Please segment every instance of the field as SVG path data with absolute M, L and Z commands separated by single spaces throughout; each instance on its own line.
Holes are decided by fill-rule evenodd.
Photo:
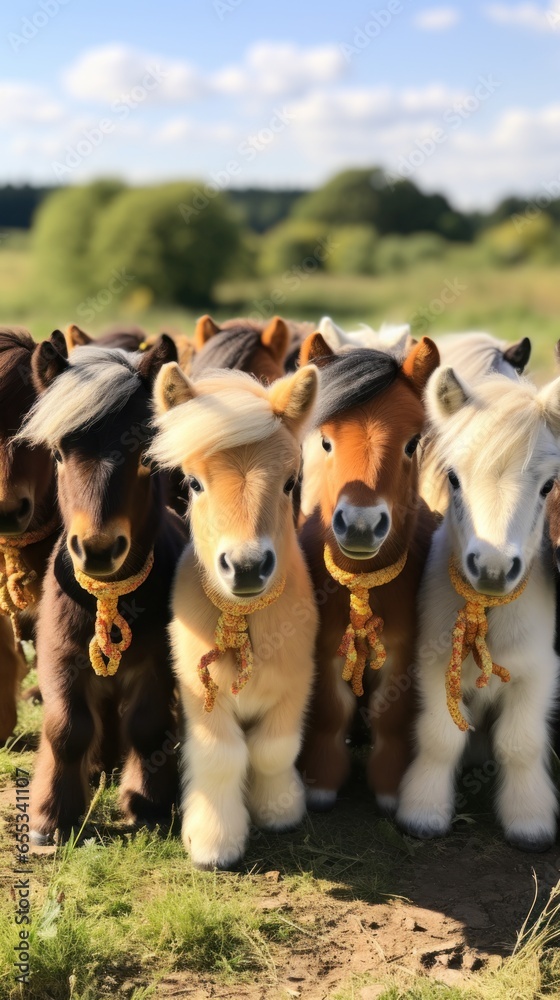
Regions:
M 194 872 L 177 836 L 177 820 L 169 830 L 139 831 L 123 828 L 116 809 L 115 775 L 106 778 L 75 842 L 59 847 L 37 849 L 30 858 L 30 950 L 33 973 L 28 987 L 17 986 L 14 958 L 19 929 L 15 922 L 17 876 L 15 872 L 15 773 L 32 772 L 42 708 L 22 701 L 17 739 L 0 752 L 0 1000 L 68 1000 L 206 998 L 294 1000 L 523 1000 L 560 996 L 560 955 L 555 945 L 560 926 L 560 844 L 542 856 L 523 855 L 504 845 L 492 817 L 493 764 L 491 760 L 461 776 L 457 816 L 452 837 L 426 844 L 401 836 L 394 825 L 378 814 L 362 777 L 367 746 L 358 739 L 353 750 L 353 777 L 332 814 L 310 816 L 296 832 L 272 836 L 253 829 L 246 860 L 235 874 Z M 303 274 L 296 288 L 288 289 L 285 277 L 219 285 L 212 310 L 218 318 L 241 313 L 279 314 L 316 320 L 327 312 L 340 322 L 412 322 L 417 334 L 481 328 L 513 340 L 528 334 L 534 342 L 534 373 L 543 380 L 554 372 L 553 347 L 559 335 L 560 283 L 555 268 L 525 265 L 512 269 L 489 268 L 472 250 L 457 247 L 442 261 L 425 262 L 411 271 L 365 279 Z M 26 237 L 13 233 L 0 243 L 0 298 L 3 324 L 27 324 L 37 338 L 77 318 L 72 307 L 38 303 Z M 195 314 L 171 308 L 148 309 L 135 294 L 98 311 L 89 327 L 94 333 L 115 320 L 139 323 L 151 331 L 165 326 L 190 331 Z

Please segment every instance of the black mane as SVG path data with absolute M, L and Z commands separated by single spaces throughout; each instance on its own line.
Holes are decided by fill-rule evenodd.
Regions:
M 234 369 L 242 371 L 247 371 L 253 356 L 260 342 L 261 330 L 239 324 L 239 326 L 229 326 L 213 336 L 195 356 L 192 363 L 191 374 L 195 379 L 208 369 Z
M 320 358 L 315 362 L 320 371 L 320 386 L 315 423 L 318 427 L 351 408 L 366 404 L 386 389 L 395 381 L 400 369 L 400 364 L 393 356 L 381 351 L 365 348 L 362 348 Z

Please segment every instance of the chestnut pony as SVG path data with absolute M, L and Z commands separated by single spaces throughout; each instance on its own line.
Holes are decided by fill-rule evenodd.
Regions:
M 71 829 L 88 805 L 90 771 L 114 751 L 123 763 L 119 803 L 127 820 L 154 821 L 168 817 L 176 792 L 175 756 L 164 749 L 175 732 L 174 691 L 166 628 L 169 617 L 169 594 L 175 566 L 184 544 L 184 525 L 165 507 L 160 476 L 152 473 L 144 454 L 150 437 L 152 384 L 162 364 L 177 357 L 173 342 L 164 335 L 154 348 L 141 354 L 91 347 L 75 348 L 69 361 L 41 345 L 33 360 L 33 382 L 40 396 L 22 430 L 20 439 L 53 452 L 58 465 L 58 492 L 64 531 L 54 550 L 46 576 L 37 629 L 39 681 L 44 701 L 44 718 L 31 795 L 31 825 L 35 842 L 48 840 L 57 829 Z
M 349 770 L 349 753 L 345 741 L 354 716 L 362 684 L 359 674 L 360 655 L 370 652 L 379 667 L 386 652 L 386 665 L 378 672 L 364 664 L 362 713 L 371 725 L 374 747 L 368 762 L 368 780 L 380 806 L 387 811 L 395 810 L 400 779 L 409 761 L 414 698 L 413 667 L 417 629 L 416 597 L 433 527 L 432 516 L 418 494 L 418 471 L 416 449 L 424 424 L 423 390 L 440 357 L 433 342 L 424 337 L 402 364 L 386 353 L 364 348 L 336 355 L 318 332 L 304 342 L 300 363 L 314 362 L 320 369 L 320 386 L 315 424 L 322 436 L 321 456 L 312 455 L 321 468 L 309 470 L 316 486 L 315 507 L 299 534 L 319 600 L 320 622 L 315 655 L 317 673 L 300 765 L 307 787 L 309 807 L 324 809 L 332 806 Z M 367 588 L 351 600 L 357 659 L 346 659 L 338 652 L 351 620 L 350 583 Z M 369 652 L 364 632 L 366 625 L 376 629 Z M 308 473 L 304 449 L 304 485 Z M 352 673 L 354 663 L 358 664 L 358 677 Z M 352 684 L 342 678 L 343 668 Z M 363 602 L 354 610 L 354 599 Z
M 297 540 L 292 511 L 292 496 L 300 468 L 300 441 L 315 398 L 317 378 L 312 366 L 265 387 L 243 372 L 217 371 L 192 383 L 176 365 L 166 365 L 156 383 L 156 402 L 161 415 L 152 451 L 159 465 L 174 467 L 180 463 L 190 481 L 192 545 L 187 548 L 178 568 L 173 597 L 172 639 L 174 659 L 188 731 L 184 751 L 182 839 L 196 867 L 229 867 L 243 856 L 249 831 L 249 816 L 258 826 L 280 830 L 299 822 L 305 810 L 305 792 L 295 766 L 313 674 L 313 652 L 317 619 L 309 575 Z
M 284 363 L 290 343 L 290 334 L 287 324 L 279 317 L 275 317 L 267 324 L 245 318 L 228 320 L 220 328 L 209 315 L 205 315 L 198 320 L 195 330 L 194 345 L 196 353 L 192 362 L 191 374 L 196 378 L 209 369 L 234 369 L 253 374 L 258 379 L 266 383 L 271 383 L 284 375 Z
M 16 723 L 16 698 L 19 681 L 25 670 L 25 661 L 15 637 L 9 610 L 13 611 L 15 630 L 26 639 L 32 639 L 37 604 L 48 559 L 58 535 L 59 525 L 54 464 L 50 450 L 44 447 L 33 450 L 24 442 L 14 440 L 37 397 L 32 376 L 32 361 L 39 348 L 26 330 L 0 328 L 0 595 L 0 738 L 2 743 L 10 736 Z M 10 591 L 14 595 L 13 582 L 20 571 L 27 579 L 21 604 L 28 607 L 15 607 Z M 56 330 L 42 349 L 46 353 L 57 349 L 65 353 L 64 336 Z M 6 566 L 6 555 L 13 559 L 16 552 L 16 565 Z

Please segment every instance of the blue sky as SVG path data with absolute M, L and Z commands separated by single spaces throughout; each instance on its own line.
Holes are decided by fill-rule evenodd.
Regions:
M 0 180 L 79 184 L 99 176 L 121 176 L 136 184 L 191 176 L 223 186 L 314 186 L 345 166 L 379 164 L 392 176 L 409 176 L 425 190 L 443 190 L 460 207 L 486 207 L 507 193 L 536 193 L 560 180 L 560 0 L 500 3 L 484 2 L 427 3 L 422 0 L 330 0 L 320 3 L 286 0 L 279 4 L 255 0 L 162 0 L 148 4 L 102 0 L 21 0 L 0 12 Z

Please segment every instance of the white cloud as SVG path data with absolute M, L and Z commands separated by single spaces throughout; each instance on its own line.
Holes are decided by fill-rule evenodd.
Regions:
M 442 7 L 427 8 L 421 11 L 415 16 L 414 21 L 415 26 L 422 30 L 429 31 L 444 31 L 448 30 L 457 24 L 461 17 L 460 12 L 457 8 L 450 6 L 440 6 Z
M 62 107 L 56 102 L 52 100 L 42 88 L 31 84 L 13 81 L 0 81 L 0 126 L 29 124 L 40 125 L 49 125 L 59 120 L 63 113 Z
M 327 45 L 305 49 L 291 43 L 277 43 L 261 42 L 250 47 L 242 64 L 227 67 L 213 76 L 211 82 L 215 90 L 226 95 L 249 96 L 255 98 L 269 98 L 276 99 L 300 93 L 311 86 L 331 83 L 340 78 L 347 66 L 339 46 Z
M 504 25 L 511 25 L 544 33 L 560 28 L 560 0 L 553 0 L 547 7 L 531 2 L 526 2 L 518 4 L 494 3 L 487 5 L 484 9 L 486 16 L 496 23 Z
M 131 94 L 133 99 L 135 88 L 145 89 L 149 103 L 185 102 L 197 99 L 204 93 L 205 87 L 202 77 L 189 63 L 179 60 L 172 60 L 139 51 L 122 44 L 111 44 L 87 50 L 64 72 L 62 78 L 64 87 L 71 96 L 78 99 L 98 103 L 109 103 L 118 101 Z

